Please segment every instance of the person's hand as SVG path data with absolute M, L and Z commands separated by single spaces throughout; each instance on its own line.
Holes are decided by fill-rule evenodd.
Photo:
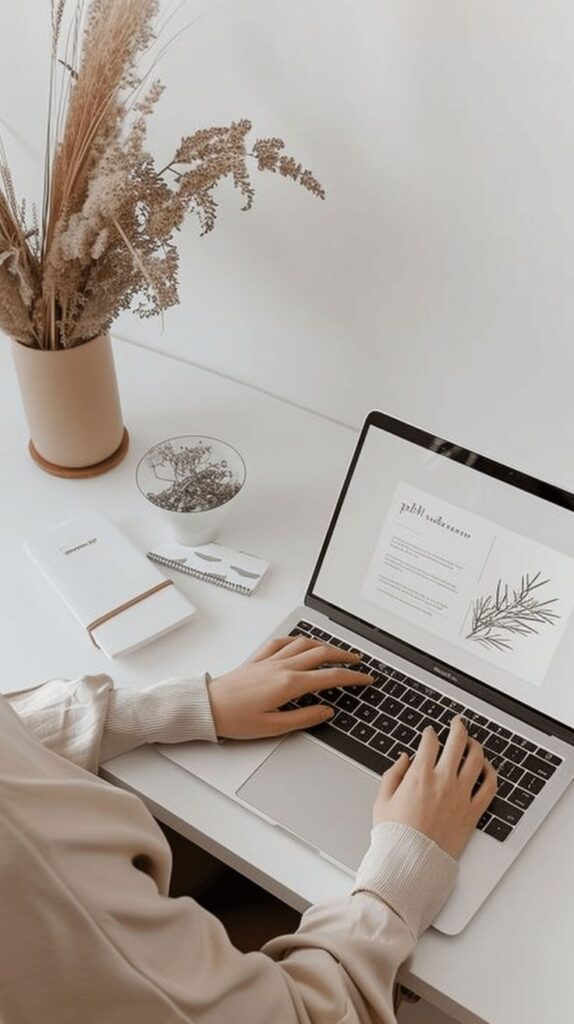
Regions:
M 481 745 L 469 736 L 462 720 L 457 716 L 451 720 L 449 736 L 439 757 L 439 741 L 434 729 L 429 726 L 423 732 L 419 746 L 411 763 L 405 752 L 383 775 L 373 810 L 373 824 L 391 821 L 406 823 L 422 832 L 453 857 L 457 858 L 468 842 L 479 820 L 496 793 L 497 779 L 495 770 L 486 759 Z
M 287 710 L 279 710 L 283 705 L 307 693 L 338 686 L 358 685 L 372 683 L 373 677 L 340 666 L 344 664 L 360 664 L 360 656 L 306 637 L 283 637 L 269 641 L 244 664 L 228 673 L 210 681 L 209 693 L 216 734 L 222 738 L 248 739 L 273 736 L 318 725 L 332 717 L 332 709 L 322 704 Z M 318 668 L 325 663 L 332 663 L 332 668 Z

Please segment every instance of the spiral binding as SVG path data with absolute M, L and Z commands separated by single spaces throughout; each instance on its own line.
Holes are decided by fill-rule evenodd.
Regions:
M 241 584 L 222 579 L 200 571 L 151 552 L 146 555 L 149 559 L 172 569 L 185 573 L 194 577 L 224 588 L 225 589 L 241 593 L 249 597 L 252 591 Z

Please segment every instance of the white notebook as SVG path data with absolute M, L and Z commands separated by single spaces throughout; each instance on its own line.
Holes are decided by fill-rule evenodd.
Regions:
M 190 619 L 195 609 L 185 596 L 132 544 L 118 528 L 101 514 L 93 512 L 71 519 L 32 539 L 24 545 L 28 554 L 49 580 L 84 628 L 88 642 L 90 638 L 110 658 L 132 650 L 164 634 Z

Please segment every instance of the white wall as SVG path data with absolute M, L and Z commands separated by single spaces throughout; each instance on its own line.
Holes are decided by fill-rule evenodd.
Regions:
M 574 309 L 574 10 L 569 0 L 200 0 L 191 0 L 177 24 L 202 15 L 166 58 L 161 73 L 168 87 L 156 117 L 153 138 L 161 157 L 183 132 L 249 115 L 259 134 L 281 134 L 292 152 L 315 171 L 327 187 L 328 200 L 323 204 L 287 181 L 256 175 L 256 207 L 248 214 L 239 213 L 240 199 L 230 189 L 221 190 L 221 220 L 212 235 L 199 239 L 193 223 L 182 234 L 181 306 L 166 315 L 164 335 L 158 322 L 122 317 L 119 334 L 228 374 L 348 424 L 358 425 L 367 409 L 377 406 L 574 487 L 573 337 Z M 42 32 L 21 30 L 38 22 L 38 0 L 0 0 L 4 30 L 0 42 L 0 116 L 38 150 L 38 127 L 29 112 L 38 99 Z M 23 152 L 4 131 L 12 152 L 19 160 Z

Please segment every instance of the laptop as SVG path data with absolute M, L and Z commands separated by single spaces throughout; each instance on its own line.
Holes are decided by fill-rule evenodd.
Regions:
M 159 752 L 250 809 L 283 828 L 353 875 L 369 843 L 372 807 L 380 776 L 404 749 L 413 757 L 423 729 L 431 723 L 444 743 L 452 716 L 460 713 L 498 771 L 499 789 L 463 854 L 458 884 L 434 925 L 445 934 L 457 934 L 468 923 L 567 788 L 574 775 L 574 495 L 375 410 L 365 420 L 301 607 L 292 610 L 270 636 L 308 636 L 340 647 L 342 664 L 349 650 L 364 655 L 360 670 L 375 677 L 367 687 L 338 688 L 307 695 L 290 706 L 322 701 L 334 707 L 334 717 L 325 725 L 280 739 L 242 743 L 165 745 Z

